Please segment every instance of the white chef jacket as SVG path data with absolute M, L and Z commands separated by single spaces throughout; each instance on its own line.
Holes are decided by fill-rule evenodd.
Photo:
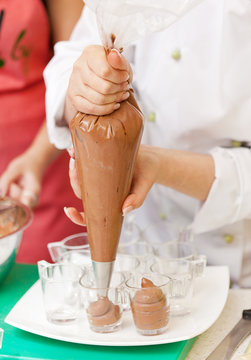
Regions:
M 206 0 L 169 28 L 138 41 L 124 52 L 134 71 L 134 87 L 145 117 L 145 124 L 142 142 L 155 146 L 212 154 L 215 165 L 215 179 L 207 199 L 204 203 L 160 185 L 154 185 L 142 207 L 135 211 L 136 222 L 143 228 L 165 216 L 171 224 L 176 224 L 178 228 L 190 225 L 196 234 L 195 240 L 199 252 L 207 255 L 209 264 L 221 264 L 229 266 L 233 283 L 251 288 L 251 150 L 247 147 L 235 147 L 243 142 L 251 142 L 251 0 Z M 69 42 L 56 43 L 54 56 L 44 73 L 47 90 L 46 97 L 47 120 L 50 139 L 58 148 L 66 148 L 72 144 L 68 128 L 62 122 L 63 106 L 69 79 L 74 61 L 79 57 L 85 46 L 92 44 L 100 44 L 95 15 L 86 6 Z

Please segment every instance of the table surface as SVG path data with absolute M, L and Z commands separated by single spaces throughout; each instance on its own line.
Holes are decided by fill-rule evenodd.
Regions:
M 198 336 L 186 358 L 186 360 L 205 360 L 208 356 L 242 317 L 242 309 L 251 309 L 251 289 L 231 289 L 229 292 L 228 298 L 225 306 L 220 316 L 217 320 L 209 329 L 199 336 Z M 250 341 L 250 338 L 246 340 Z
M 21 330 L 4 323 L 4 319 L 15 304 L 38 278 L 37 266 L 33 265 L 27 265 L 15 264 L 11 272 L 3 284 L 0 285 L 0 326 L 4 331 L 3 343 L 0 352 L 0 358 L 23 359 L 43 359 L 52 360 L 61 359 L 74 360 L 82 358 L 91 359 L 100 359 L 102 355 L 102 360 L 111 359 L 127 360 L 129 359 L 139 359 L 144 358 L 144 360 L 151 359 L 163 359 L 164 357 L 170 360 L 184 360 L 195 339 L 168 344 L 149 346 L 121 347 L 95 346 L 65 342 L 43 337 L 30 333 Z

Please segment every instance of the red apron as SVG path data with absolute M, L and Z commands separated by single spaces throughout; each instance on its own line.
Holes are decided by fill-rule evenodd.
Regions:
M 49 36 L 49 25 L 46 11 L 41 1 L 37 0 L 1 0 L 0 5 L 0 174 L 5 170 L 10 161 L 29 147 L 45 118 L 45 88 L 42 73 L 50 57 Z M 25 230 L 17 258 L 17 262 L 34 263 L 41 259 L 50 260 L 47 248 L 47 243 L 60 240 L 66 236 L 82 231 L 82 228 L 72 223 L 64 214 L 63 207 L 71 205 L 81 209 L 81 202 L 75 198 L 69 182 L 68 170 L 69 156 L 65 151 L 60 157 L 49 166 L 44 177 L 39 205 L 34 212 L 34 219 L 29 228 Z

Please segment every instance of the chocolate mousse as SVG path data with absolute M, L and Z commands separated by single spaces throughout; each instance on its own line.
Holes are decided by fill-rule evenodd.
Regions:
M 166 327 L 169 321 L 169 306 L 167 303 L 166 297 L 162 290 L 154 285 L 153 282 L 146 278 L 142 278 L 141 285 L 141 289 L 136 291 L 135 295 L 131 300 L 131 308 L 136 328 L 143 330 L 154 330 L 161 329 Z
M 119 306 L 112 303 L 108 298 L 109 297 L 101 297 L 96 301 L 91 303 L 88 308 L 87 311 L 89 321 L 93 326 L 98 327 L 103 327 L 109 325 L 111 325 L 117 323 L 120 319 L 121 315 Z
M 92 260 L 96 262 L 111 262 L 115 260 L 117 248 L 121 230 L 122 222 L 122 205 L 130 190 L 136 157 L 142 134 L 143 126 L 143 118 L 131 91 L 129 99 L 121 103 L 120 108 L 111 114 L 102 116 L 97 116 L 79 113 L 72 119 L 70 126 L 75 152 L 77 168 L 86 220 Z

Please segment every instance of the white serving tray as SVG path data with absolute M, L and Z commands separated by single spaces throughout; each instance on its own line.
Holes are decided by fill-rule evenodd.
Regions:
M 47 321 L 45 315 L 43 305 L 40 281 L 36 282 L 24 295 L 17 303 L 6 317 L 5 322 L 20 329 L 39 335 L 59 340 L 77 343 L 97 345 L 118 346 L 127 346 L 150 345 L 170 343 L 190 339 L 200 334 L 205 331 L 216 321 L 223 309 L 228 295 L 229 283 L 229 269 L 225 266 L 213 266 L 205 268 L 205 277 L 196 280 L 191 314 L 181 317 L 171 318 L 168 330 L 163 334 L 155 336 L 143 336 L 137 333 L 134 327 L 132 317 L 130 312 L 124 313 L 122 327 L 119 331 L 113 333 L 105 334 L 96 333 L 90 330 L 87 318 L 83 316 L 83 319 L 67 325 L 54 325 Z

